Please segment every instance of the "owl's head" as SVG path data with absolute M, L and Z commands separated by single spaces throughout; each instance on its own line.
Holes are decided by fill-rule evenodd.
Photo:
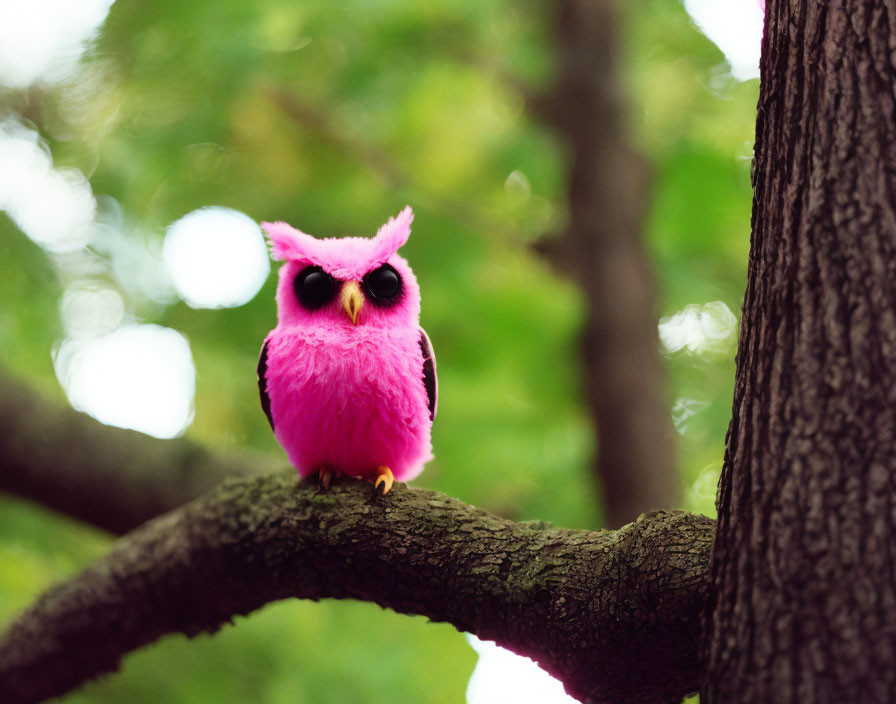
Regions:
M 418 325 L 420 309 L 420 296 L 418 284 L 408 264 L 397 252 L 409 237 L 413 214 L 409 205 L 379 229 L 374 237 L 318 238 L 308 235 L 284 223 L 261 223 L 270 241 L 273 258 L 287 262 L 280 270 L 277 294 L 279 327 L 328 325 L 391 327 L 398 325 Z

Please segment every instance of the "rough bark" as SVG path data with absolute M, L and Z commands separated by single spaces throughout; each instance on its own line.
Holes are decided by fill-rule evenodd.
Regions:
M 763 51 L 754 176 L 753 236 L 737 368 L 734 406 L 718 503 L 719 520 L 712 567 L 716 600 L 708 619 L 708 678 L 701 697 L 705 703 L 808 702 L 893 702 L 896 684 L 896 366 L 896 0 L 768 1 Z
M 271 468 L 270 461 L 254 458 L 251 463 L 236 456 L 216 455 L 185 439 L 159 440 L 137 432 L 106 426 L 66 406 L 45 400 L 33 389 L 0 372 L 0 490 L 39 502 L 58 511 L 115 533 L 124 533 L 151 518 L 171 510 L 210 490 L 228 476 L 247 476 Z
M 286 597 L 364 599 L 403 613 L 421 614 L 495 641 L 533 658 L 563 680 L 569 692 L 587 703 L 676 702 L 698 686 L 702 672 L 696 651 L 708 579 L 708 561 L 714 523 L 708 518 L 678 512 L 657 512 L 617 531 L 585 532 L 510 522 L 431 491 L 397 484 L 388 496 L 374 500 L 369 484 L 354 479 L 336 483 L 325 493 L 309 482 L 298 484 L 292 471 L 248 479 L 230 480 L 207 496 L 148 523 L 119 541 L 109 554 L 79 576 L 52 589 L 15 621 L 0 641 L 0 702 L 21 704 L 64 693 L 89 677 L 115 669 L 122 655 L 167 633 L 214 631 L 233 617 Z
M 643 511 L 676 506 L 680 490 L 674 464 L 674 432 L 665 394 L 665 379 L 659 355 L 654 281 L 644 246 L 643 225 L 648 209 L 648 169 L 643 159 L 630 147 L 626 126 L 627 108 L 617 76 L 619 31 L 613 0 L 565 0 L 558 4 L 557 50 L 560 58 L 551 115 L 568 146 L 571 161 L 569 183 L 569 225 L 566 233 L 555 246 L 560 250 L 556 258 L 570 267 L 583 288 L 587 310 L 583 348 L 587 400 L 596 423 L 598 446 L 595 470 L 601 485 L 607 525 L 617 526 L 634 519 Z

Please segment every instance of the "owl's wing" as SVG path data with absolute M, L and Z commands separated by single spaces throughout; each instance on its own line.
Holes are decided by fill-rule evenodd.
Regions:
M 267 389 L 266 373 L 267 371 L 267 359 L 269 340 L 266 339 L 261 349 L 257 370 L 257 376 L 261 405 L 263 410 L 266 415 L 272 429 L 274 431 L 274 421 L 272 416 L 270 398 Z
M 437 403 L 438 387 L 435 355 L 429 338 L 424 329 L 420 328 L 420 334 L 419 343 L 423 358 L 423 364 L 422 377 L 428 400 L 428 405 L 430 420 L 434 420 L 437 410 Z

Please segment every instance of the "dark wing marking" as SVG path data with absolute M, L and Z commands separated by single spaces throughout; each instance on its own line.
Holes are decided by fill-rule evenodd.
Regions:
M 266 339 L 261 349 L 257 370 L 257 376 L 261 405 L 263 410 L 266 415 L 272 429 L 274 431 L 274 422 L 271 411 L 270 397 L 267 391 L 266 370 L 267 372 L 267 359 L 269 340 Z
M 427 333 L 421 327 L 419 342 L 423 358 L 423 364 L 422 377 L 428 400 L 428 405 L 430 420 L 434 420 L 437 410 L 437 404 L 438 386 L 436 368 L 436 361 L 433 349 Z

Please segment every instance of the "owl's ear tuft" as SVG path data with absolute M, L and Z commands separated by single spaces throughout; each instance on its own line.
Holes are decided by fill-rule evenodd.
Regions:
M 280 261 L 292 259 L 304 259 L 308 257 L 309 251 L 316 247 L 317 240 L 313 237 L 298 230 L 284 222 L 278 222 L 272 223 L 262 222 L 261 226 L 267 236 L 270 247 L 272 258 Z
M 410 234 L 410 227 L 414 217 L 413 212 L 410 206 L 406 206 L 396 217 L 389 219 L 387 223 L 380 227 L 374 238 L 375 246 L 380 256 L 376 258 L 384 261 L 405 244 Z

